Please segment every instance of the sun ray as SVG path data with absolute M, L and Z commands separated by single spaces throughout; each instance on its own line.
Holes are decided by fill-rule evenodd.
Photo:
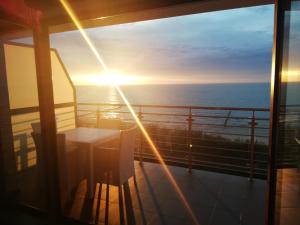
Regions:
M 180 199 L 184 205 L 187 211 L 191 217 L 195 225 L 200 225 L 193 211 L 185 197 L 183 193 L 173 176 L 163 159 L 158 150 L 147 131 L 139 119 L 135 112 L 122 90 L 119 86 L 115 84 L 114 86 L 124 102 L 129 110 L 141 131 L 151 148 L 157 158 L 162 166 L 165 173 L 170 182 L 177 193 Z M 108 67 L 103 60 L 99 53 L 86 33 L 83 28 L 72 9 L 66 0 L 60 0 L 60 2 L 72 20 L 83 37 L 100 64 L 105 71 L 107 76 L 109 76 L 110 72 Z

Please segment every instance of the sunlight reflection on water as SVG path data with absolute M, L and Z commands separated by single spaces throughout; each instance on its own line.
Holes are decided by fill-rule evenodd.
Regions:
M 121 103 L 119 95 L 114 87 L 108 87 L 107 95 L 108 103 L 113 104 L 119 104 Z M 119 118 L 121 114 L 115 111 L 116 107 L 110 107 L 108 106 L 107 110 L 111 110 L 113 111 L 106 112 L 104 115 L 105 118 L 114 119 Z

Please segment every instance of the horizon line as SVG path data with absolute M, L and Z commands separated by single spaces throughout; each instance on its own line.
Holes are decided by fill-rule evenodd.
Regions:
M 244 82 L 203 82 L 199 83 L 195 82 L 191 83 L 146 83 L 136 84 L 138 83 L 132 84 L 121 84 L 118 86 L 139 86 L 156 85 L 201 85 L 218 84 L 269 84 L 272 82 L 268 81 L 248 81 Z M 74 86 L 112 86 L 114 85 L 100 84 L 74 84 Z

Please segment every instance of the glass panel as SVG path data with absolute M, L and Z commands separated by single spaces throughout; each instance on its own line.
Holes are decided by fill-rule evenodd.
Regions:
M 276 206 L 276 224 L 281 225 L 299 224 L 300 216 L 300 175 L 299 171 L 300 153 L 300 34 L 300 0 L 292 1 L 285 12 L 284 16 L 285 16 L 283 48 L 283 58 L 281 76 L 281 88 L 280 111 L 278 143 L 277 160 L 277 183 Z
M 34 49 L 31 45 L 23 45 L 11 43 L 6 43 L 4 46 L 6 70 L 10 110 L 11 114 L 11 122 L 13 139 L 14 157 L 16 169 L 16 180 L 20 203 L 32 206 L 36 208 L 46 209 L 47 201 L 46 189 L 45 170 L 42 161 L 42 151 L 34 139 L 33 132 L 33 126 L 38 127 L 40 122 L 40 118 L 36 72 Z

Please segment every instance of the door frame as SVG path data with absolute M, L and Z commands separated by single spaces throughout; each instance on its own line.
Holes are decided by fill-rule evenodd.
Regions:
M 275 225 L 275 220 L 277 180 L 276 157 L 278 150 L 279 144 L 278 146 L 279 129 L 278 125 L 279 121 L 280 111 L 280 105 L 281 95 L 284 90 L 282 89 L 281 80 L 282 80 L 281 73 L 284 64 L 283 60 L 284 48 L 285 22 L 286 24 L 285 11 L 291 8 L 291 0 L 275 0 L 274 3 L 275 8 L 274 13 L 274 27 L 273 38 L 272 61 L 271 79 L 270 90 L 270 114 L 269 137 L 268 169 L 267 187 L 266 202 L 266 225 Z

